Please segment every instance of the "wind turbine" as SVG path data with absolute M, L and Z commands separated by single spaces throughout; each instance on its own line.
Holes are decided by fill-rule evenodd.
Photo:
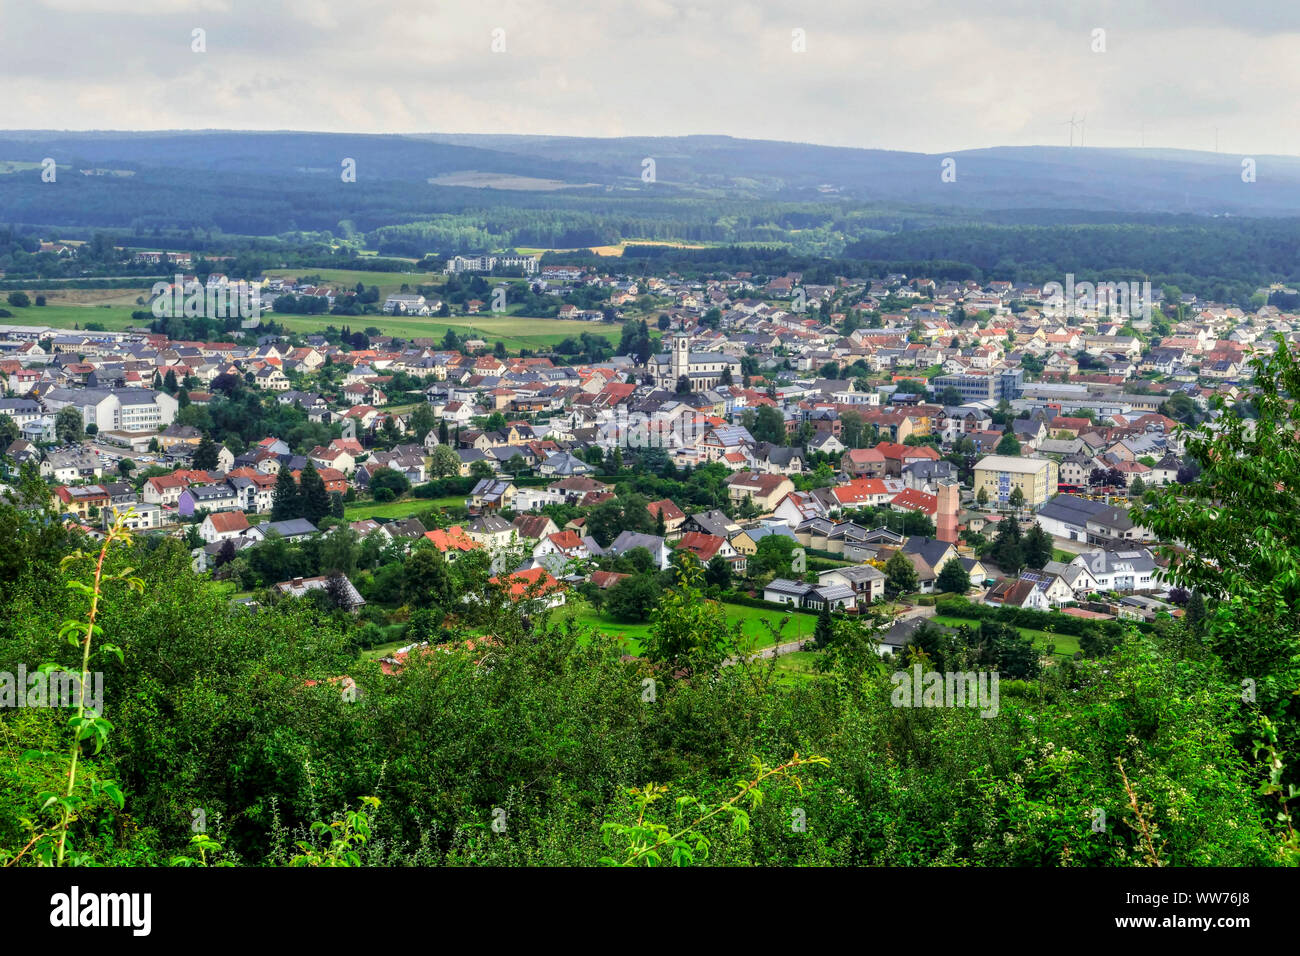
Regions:
M 1070 146 L 1074 147 L 1074 131 L 1076 126 L 1082 128 L 1083 120 L 1076 120 L 1074 115 L 1072 112 L 1071 119 L 1059 125 L 1068 125 L 1070 128 Z M 1082 130 L 1080 136 L 1082 146 Z

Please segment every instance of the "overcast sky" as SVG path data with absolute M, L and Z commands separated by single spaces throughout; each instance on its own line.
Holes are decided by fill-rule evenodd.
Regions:
M 1296 0 L 1077 0 L 914 0 L 837 2 L 679 2 L 672 0 L 127 0 L 7 0 L 0 7 L 0 129 L 303 129 L 332 131 L 521 133 L 602 136 L 716 133 L 837 145 L 942 152 L 993 145 L 1068 144 L 1073 114 L 1076 140 L 1091 146 L 1214 148 L 1230 153 L 1300 155 L 1300 2 Z M 206 52 L 192 52 L 193 30 L 205 30 Z M 504 31 L 504 52 L 493 52 L 493 30 Z M 801 29 L 805 52 L 794 50 Z

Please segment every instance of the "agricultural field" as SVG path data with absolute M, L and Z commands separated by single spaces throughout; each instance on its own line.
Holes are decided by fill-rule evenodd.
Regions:
M 521 247 L 516 250 L 523 255 L 536 255 L 551 252 L 559 253 L 574 252 L 585 252 L 589 250 L 601 256 L 608 257 L 622 257 L 628 245 L 650 245 L 686 249 L 701 249 L 709 247 L 711 243 L 690 243 L 665 240 L 633 239 L 625 239 L 616 244 L 578 248 L 557 249 L 536 247 Z
M 374 286 L 378 289 L 381 303 L 388 295 L 399 292 L 403 283 L 413 288 L 420 285 L 442 285 L 446 278 L 442 273 L 426 272 L 398 272 L 334 269 L 322 269 L 299 267 L 287 269 L 267 269 L 264 274 L 269 277 L 299 278 L 305 276 L 319 276 L 324 283 L 342 288 L 353 289 L 359 281 L 367 287 Z
M 491 345 L 500 340 L 511 352 L 526 348 L 536 350 L 549 348 L 570 337 L 576 338 L 586 331 L 616 341 L 622 327 L 604 323 L 505 315 L 452 316 L 447 318 L 379 315 L 353 316 L 319 315 L 285 315 L 265 313 L 266 317 L 293 331 L 304 333 L 318 332 L 330 325 L 348 325 L 354 329 L 376 327 L 382 333 L 406 338 L 421 337 L 441 339 L 450 328 L 463 338 L 481 338 Z M 131 314 L 144 308 L 134 300 L 148 291 L 142 288 L 107 290 L 25 290 L 30 297 L 40 294 L 47 296 L 47 306 L 16 308 L 0 303 L 14 315 L 10 318 L 0 319 L 0 323 L 72 329 L 93 321 L 100 323 L 108 330 L 121 330 L 140 323 Z M 340 275 L 386 275 L 382 273 L 344 273 Z
M 99 323 L 107 330 L 121 330 L 140 323 L 131 317 L 132 312 L 141 309 L 139 305 L 101 305 L 55 304 L 53 299 L 44 307 L 31 306 L 24 308 L 16 308 L 4 302 L 4 296 L 0 294 L 0 307 L 12 312 L 12 317 L 0 318 L 0 324 L 47 326 L 72 330 L 75 326 L 83 329 L 87 323 Z M 37 294 L 49 294 L 28 291 L 28 295 L 33 297 Z M 105 292 L 123 290 L 100 290 Z
M 441 339 L 450 328 L 463 338 L 481 338 L 490 345 L 500 340 L 509 350 L 550 348 L 567 338 L 587 332 L 615 341 L 621 333 L 621 326 L 572 320 L 487 315 L 439 317 L 399 317 L 380 315 L 358 316 L 299 316 L 274 314 L 269 317 L 292 330 L 300 332 L 319 331 L 331 323 L 337 327 L 347 324 L 354 330 L 375 327 L 382 333 L 406 338 L 423 337 Z

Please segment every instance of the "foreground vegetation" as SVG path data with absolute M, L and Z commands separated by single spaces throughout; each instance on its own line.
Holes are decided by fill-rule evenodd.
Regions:
M 259 610 L 232 609 L 223 590 L 190 572 L 188 551 L 175 539 L 116 540 L 98 549 L 50 519 L 33 484 L 0 514 L 0 672 L 47 663 L 104 674 L 103 709 L 7 708 L 0 719 L 0 855 L 9 863 L 320 865 L 391 864 L 1087 865 L 1231 866 L 1300 863 L 1294 823 L 1300 670 L 1300 526 L 1292 503 L 1300 482 L 1300 416 L 1288 396 L 1300 393 L 1300 371 L 1286 350 L 1261 368 L 1254 426 L 1225 413 L 1215 434 L 1189 437 L 1189 450 L 1204 468 L 1194 483 L 1161 491 L 1144 516 L 1164 539 L 1185 542 L 1172 573 L 1207 599 L 1208 612 L 1141 632 L 1123 629 L 1074 658 L 1044 661 L 1013 626 L 987 621 L 949 636 L 924 635 L 904 660 L 882 665 L 868 621 L 817 621 L 819 652 L 799 660 L 749 660 L 725 607 L 705 598 L 702 572 L 685 564 L 676 586 L 663 591 L 631 658 L 624 643 L 585 622 L 488 588 L 442 624 L 451 630 L 440 650 L 410 654 L 395 674 L 361 654 L 353 621 L 324 600 L 267 600 Z M 1004 672 L 995 715 L 969 707 L 895 707 L 894 669 L 916 667 Z M 430 566 L 431 587 L 448 581 Z M 79 546 L 88 556 L 61 560 Z

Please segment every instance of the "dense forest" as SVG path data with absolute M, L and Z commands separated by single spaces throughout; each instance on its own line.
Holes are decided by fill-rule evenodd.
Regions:
M 0 857 L 15 863 L 185 864 L 563 864 L 632 863 L 1114 866 L 1298 864 L 1300 847 L 1292 818 L 1300 741 L 1300 528 L 1292 501 L 1300 485 L 1299 368 L 1286 348 L 1260 372 L 1254 423 L 1224 412 L 1218 432 L 1189 434 L 1188 451 L 1203 469 L 1191 482 L 1161 491 L 1141 516 L 1164 539 L 1187 546 L 1172 553 L 1175 579 L 1204 597 L 1206 612 L 1118 633 L 1102 648 L 1048 665 L 1007 659 L 985 626 L 921 638 L 902 660 L 881 662 L 869 618 L 819 621 L 820 672 L 792 682 L 769 660 L 748 660 L 689 564 L 659 601 L 640 657 L 592 629 L 556 622 L 540 604 L 469 584 L 426 550 L 408 561 L 411 595 L 439 591 L 456 607 L 438 651 L 411 654 L 396 674 L 359 655 L 356 625 L 325 591 L 318 600 L 263 598 L 259 608 L 231 607 L 224 592 L 193 572 L 181 542 L 116 532 L 101 545 L 54 521 L 43 485 L 28 475 L 17 499 L 0 506 L 0 673 L 49 664 L 103 674 L 101 714 L 34 706 L 6 709 L 0 719 Z M 992 662 L 1007 670 L 996 715 L 969 708 L 898 706 L 895 669 L 982 669 Z

